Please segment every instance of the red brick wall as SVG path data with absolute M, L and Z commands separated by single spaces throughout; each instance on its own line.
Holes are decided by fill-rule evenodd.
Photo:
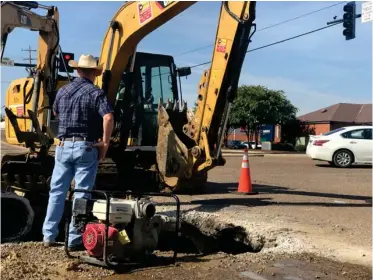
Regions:
M 309 124 L 308 127 L 310 129 L 314 129 L 314 133 L 312 133 L 310 134 L 319 135 L 323 133 L 331 131 L 330 130 L 330 124 L 328 123 L 324 123 L 322 124 Z
M 228 141 L 229 140 L 248 141 L 247 135 L 238 128 L 238 129 L 235 130 L 235 134 L 233 131 L 228 137 Z M 277 143 L 281 141 L 281 129 L 280 125 L 278 125 L 275 127 L 274 138 L 274 143 Z M 250 136 L 250 141 L 254 141 L 254 136 L 252 136 L 251 138 Z M 260 135 L 258 135 L 258 142 L 260 142 Z
M 247 136 L 245 132 L 240 132 L 242 131 L 238 128 L 239 129 L 235 129 L 235 131 L 234 131 L 229 135 L 228 136 L 228 140 L 233 140 L 244 141 L 248 141 L 248 140 Z M 250 138 L 250 141 L 254 141 L 254 137 L 253 136 L 251 140 Z

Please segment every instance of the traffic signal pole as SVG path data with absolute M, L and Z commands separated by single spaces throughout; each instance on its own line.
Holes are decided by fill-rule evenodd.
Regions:
M 355 38 L 355 23 L 356 19 L 361 17 L 361 14 L 356 14 L 356 6 L 355 1 L 351 1 L 353 2 L 349 2 L 343 7 L 344 12 L 343 19 L 336 20 L 328 22 L 327 21 L 327 25 L 334 24 L 343 23 L 344 30 L 343 31 L 343 36 L 344 34 L 346 40 L 350 40 Z

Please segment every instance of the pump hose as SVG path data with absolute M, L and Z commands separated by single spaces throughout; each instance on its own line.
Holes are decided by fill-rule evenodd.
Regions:
M 26 198 L 19 196 L 14 193 L 10 192 L 2 192 L 1 195 L 1 243 L 17 241 L 21 241 L 31 230 L 34 219 L 34 212 L 29 202 Z

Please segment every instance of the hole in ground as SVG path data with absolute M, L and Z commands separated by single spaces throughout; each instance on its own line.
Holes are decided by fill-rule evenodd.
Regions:
M 183 221 L 181 225 L 181 236 L 177 237 L 174 232 L 162 232 L 159 237 L 158 250 L 163 251 L 169 251 L 176 247 L 178 253 L 185 253 L 196 254 L 200 253 L 205 254 L 212 254 L 222 252 L 234 255 L 250 252 L 255 253 L 260 252 L 264 245 L 264 241 L 255 244 L 251 244 L 248 234 L 244 228 L 230 224 L 223 225 L 216 223 L 209 223 L 202 225 L 196 224 L 196 225 Z

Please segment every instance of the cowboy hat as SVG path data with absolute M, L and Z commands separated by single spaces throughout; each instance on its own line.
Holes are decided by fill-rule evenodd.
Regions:
M 68 63 L 68 65 L 73 68 L 82 68 L 93 69 L 102 70 L 102 65 L 98 65 L 98 61 L 91 55 L 87 54 L 89 55 L 82 54 L 84 55 L 81 55 L 78 62 L 71 60 Z

